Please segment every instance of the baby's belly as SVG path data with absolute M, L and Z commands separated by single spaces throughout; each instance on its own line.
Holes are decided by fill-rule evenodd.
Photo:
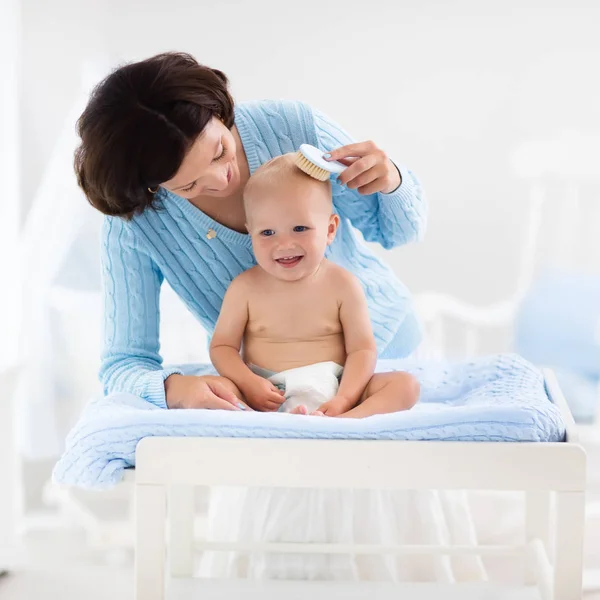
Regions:
M 243 357 L 246 363 L 251 363 L 255 365 L 274 372 L 279 372 L 321 362 L 333 361 L 343 366 L 346 360 L 346 356 L 343 333 L 340 333 L 309 340 L 276 340 L 268 338 L 246 336 L 243 349 Z

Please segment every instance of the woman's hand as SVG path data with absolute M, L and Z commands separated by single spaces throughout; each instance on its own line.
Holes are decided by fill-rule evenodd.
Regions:
M 277 411 L 285 401 L 284 392 L 280 390 L 273 384 L 265 378 L 252 374 L 253 375 L 239 385 L 249 406 L 256 411 L 271 412 Z
M 351 189 L 357 189 L 360 194 L 365 195 L 381 192 L 389 193 L 398 188 L 402 181 L 399 171 L 387 156 L 385 152 L 377 147 L 372 141 L 351 144 L 338 148 L 323 156 L 328 160 L 336 160 L 349 167 L 338 176 L 338 181 Z
M 236 394 L 238 391 L 234 384 L 228 379 L 217 376 L 188 376 L 173 374 L 165 380 L 166 401 L 168 408 L 185 408 L 192 409 L 196 408 L 230 410 L 234 411 L 249 410 Z

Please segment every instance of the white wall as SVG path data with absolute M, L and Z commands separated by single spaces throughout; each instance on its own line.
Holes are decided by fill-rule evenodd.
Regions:
M 482 2 L 478 0 L 362 1 L 329 2 L 310 0 L 298 3 L 276 1 L 104 0 L 100 2 L 69 0 L 24 0 L 23 190 L 30 199 L 77 87 L 81 66 L 88 58 L 139 59 L 167 49 L 188 50 L 200 60 L 229 74 L 237 100 L 268 97 L 300 98 L 323 109 L 360 139 L 372 138 L 394 157 L 411 165 L 424 181 L 431 205 L 430 227 L 425 243 L 395 251 L 389 259 L 414 291 L 437 288 L 476 302 L 488 302 L 506 294 L 514 283 L 527 187 L 510 172 L 509 154 L 516 144 L 528 138 L 547 137 L 567 127 L 600 134 L 600 35 L 600 3 L 591 0 Z

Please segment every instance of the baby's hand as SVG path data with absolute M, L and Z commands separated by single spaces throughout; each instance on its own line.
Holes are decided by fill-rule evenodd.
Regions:
M 342 396 L 335 396 L 335 397 L 321 405 L 318 409 L 318 411 L 322 412 L 325 416 L 329 416 L 333 417 L 338 416 L 348 411 L 353 408 L 353 404 L 346 398 Z
M 256 411 L 273 412 L 279 410 L 280 406 L 285 402 L 284 392 L 278 389 L 276 386 L 266 379 L 257 375 L 254 375 L 243 384 L 239 386 L 245 398 L 248 405 Z

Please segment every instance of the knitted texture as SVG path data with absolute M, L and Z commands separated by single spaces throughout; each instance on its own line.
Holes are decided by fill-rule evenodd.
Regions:
M 409 359 L 380 361 L 378 371 L 402 370 L 413 374 L 421 384 L 421 398 L 412 410 L 360 419 L 343 419 L 290 415 L 281 413 L 238 412 L 215 410 L 161 410 L 132 394 L 116 394 L 94 400 L 85 409 L 79 421 L 67 438 L 65 452 L 54 469 L 54 480 L 61 484 L 95 488 L 113 485 L 120 480 L 125 468 L 134 466 L 137 442 L 148 436 L 333 439 L 517 442 L 559 442 L 564 440 L 565 427 L 558 408 L 547 398 L 543 376 L 536 368 L 517 355 L 496 355 L 456 364 Z M 211 372 L 210 366 L 193 371 L 198 374 Z
M 146 211 L 128 222 L 117 217 L 105 217 L 102 238 L 102 258 L 105 306 L 104 347 L 100 376 L 106 394 L 119 391 L 134 394 L 165 408 L 164 380 L 172 373 L 182 373 L 179 368 L 163 368 L 159 348 L 159 296 L 161 284 L 165 278 L 210 335 L 214 328 L 226 289 L 236 276 L 256 264 L 249 236 L 220 225 L 188 201 L 161 188 L 157 195 L 158 209 Z M 385 358 L 407 357 L 420 342 L 420 329 L 406 288 L 387 265 L 374 255 L 361 239 L 360 232 L 365 239 L 389 248 L 420 239 L 426 226 L 427 207 L 419 182 L 410 170 L 400 165 L 402 185 L 390 194 L 362 195 L 331 180 L 334 208 L 340 217 L 340 226 L 335 240 L 328 249 L 326 257 L 356 274 L 366 294 L 378 349 Z M 261 101 L 237 105 L 235 112 L 235 121 L 252 173 L 262 164 L 276 156 L 297 150 L 302 143 L 309 143 L 327 151 L 354 142 L 346 132 L 321 113 L 302 103 L 289 101 Z M 211 240 L 205 236 L 210 228 L 217 233 Z

